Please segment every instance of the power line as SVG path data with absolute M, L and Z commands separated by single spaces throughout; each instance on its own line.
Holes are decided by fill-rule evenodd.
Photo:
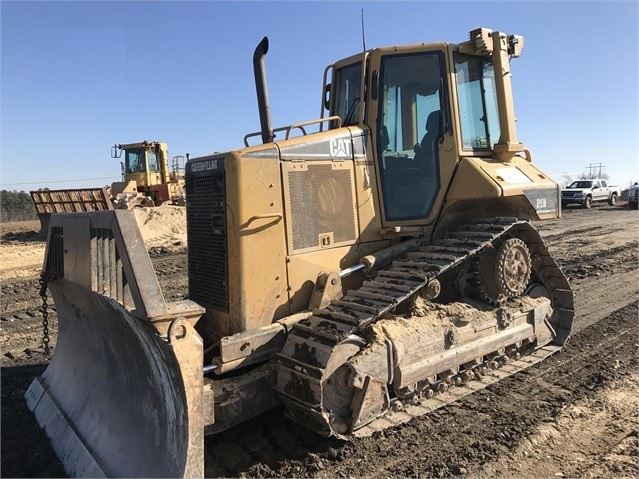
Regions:
M 111 180 L 117 177 L 110 176 L 112 177 L 107 177 L 87 178 L 81 179 L 59 180 L 42 181 L 36 182 L 9 183 L 1 184 L 3 186 L 17 186 L 21 185 L 42 184 L 59 183 L 74 182 L 83 181 L 106 180 Z
M 602 176 L 602 169 L 606 168 L 605 167 L 602 163 L 590 163 L 590 165 L 586 168 L 589 170 L 588 177 L 590 179 L 597 178 L 601 178 Z M 595 176 L 593 172 L 597 171 L 598 168 L 598 174 Z

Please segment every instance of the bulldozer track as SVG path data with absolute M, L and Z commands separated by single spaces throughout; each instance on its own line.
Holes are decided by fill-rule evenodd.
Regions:
M 354 431 L 353 435 L 357 437 L 367 437 L 381 430 L 408 422 L 414 418 L 421 417 L 449 404 L 457 401 L 464 397 L 531 366 L 538 363 L 562 348 L 556 345 L 548 345 L 538 349 L 516 361 L 508 361 L 497 369 L 492 370 L 488 368 L 484 369 L 484 374 L 476 375 L 476 380 L 472 380 L 459 386 L 449 388 L 444 392 L 435 394 L 432 398 L 421 401 L 416 404 L 402 404 L 401 408 L 396 411 L 391 409 L 388 413 L 363 427 Z M 503 361 L 507 361 L 505 356 Z
M 536 278 L 549 292 L 553 309 L 558 309 L 560 319 L 555 341 L 560 345 L 539 345 L 532 353 L 482 377 L 479 371 L 486 369 L 486 364 L 479 364 L 475 375 L 482 381 L 458 381 L 458 387 L 447 390 L 447 383 L 433 398 L 414 404 L 400 405 L 396 398 L 388 412 L 353 432 L 357 435 L 369 435 L 377 430 L 421 416 L 540 361 L 558 350 L 569 334 L 574 312 L 573 298 L 567 280 L 551 256 L 539 234 L 528 222 L 514 218 L 480 218 L 468 222 L 447 233 L 429 245 L 408 253 L 364 283 L 358 290 L 350 291 L 339 300 L 334 300 L 324 309 L 316 309 L 309 318 L 295 325 L 289 334 L 286 345 L 278 357 L 278 383 L 276 388 L 287 408 L 287 415 L 309 418 L 323 426 L 323 434 L 336 434 L 323 411 L 322 388 L 326 370 L 334 349 L 363 331 L 386 313 L 391 312 L 432 281 L 476 255 L 484 248 L 501 238 L 518 237 L 529 247 Z M 486 362 L 493 364 L 504 363 L 507 358 L 501 350 Z

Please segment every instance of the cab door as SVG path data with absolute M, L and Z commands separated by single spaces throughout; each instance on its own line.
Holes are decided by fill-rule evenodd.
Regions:
M 609 188 L 606 181 L 602 180 L 603 181 L 599 181 L 598 200 L 605 200 L 608 198 L 609 194 Z
M 440 209 L 446 187 L 450 181 L 458 157 L 453 147 L 446 53 L 446 44 L 432 44 L 427 47 L 420 45 L 372 50 L 370 57 L 371 71 L 371 100 L 367 109 L 368 123 L 373 131 L 376 166 L 384 227 L 424 225 L 434 222 Z

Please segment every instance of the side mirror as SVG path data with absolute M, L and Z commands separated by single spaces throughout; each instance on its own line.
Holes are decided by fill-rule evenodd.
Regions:
M 379 70 L 375 70 L 372 75 L 371 88 L 371 97 L 373 100 L 377 100 L 378 96 L 379 86 L 379 74 L 380 74 Z
M 330 111 L 330 99 L 331 83 L 329 83 L 325 86 L 324 93 L 323 104 L 325 109 L 329 111 Z
M 120 145 L 113 145 L 111 148 L 111 157 L 114 158 L 120 158 L 122 153 L 120 147 Z

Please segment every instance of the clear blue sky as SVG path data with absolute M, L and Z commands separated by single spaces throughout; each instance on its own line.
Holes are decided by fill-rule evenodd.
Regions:
M 110 145 L 145 140 L 167 141 L 171 156 L 188 153 L 195 156 L 242 147 L 244 134 L 260 130 L 252 67 L 252 53 L 263 36 L 269 36 L 270 50 L 265 60 L 274 128 L 319 117 L 323 70 L 328 64 L 362 50 L 361 9 L 365 17 L 366 47 L 438 41 L 464 42 L 470 29 L 480 26 L 525 36 L 525 51 L 512 67 L 519 140 L 531 150 L 534 162 L 560 182 L 565 174 L 578 175 L 592 163 L 603 164 L 612 181 L 623 186 L 639 178 L 638 131 L 638 1 L 563 1 L 533 2 L 503 1 L 340 2 L 332 1 L 282 2 L 201 1 L 193 2 L 0 1 L 1 26 L 1 154 L 0 189 L 24 191 L 45 187 L 53 189 L 101 186 L 120 179 L 119 161 L 110 158 Z

